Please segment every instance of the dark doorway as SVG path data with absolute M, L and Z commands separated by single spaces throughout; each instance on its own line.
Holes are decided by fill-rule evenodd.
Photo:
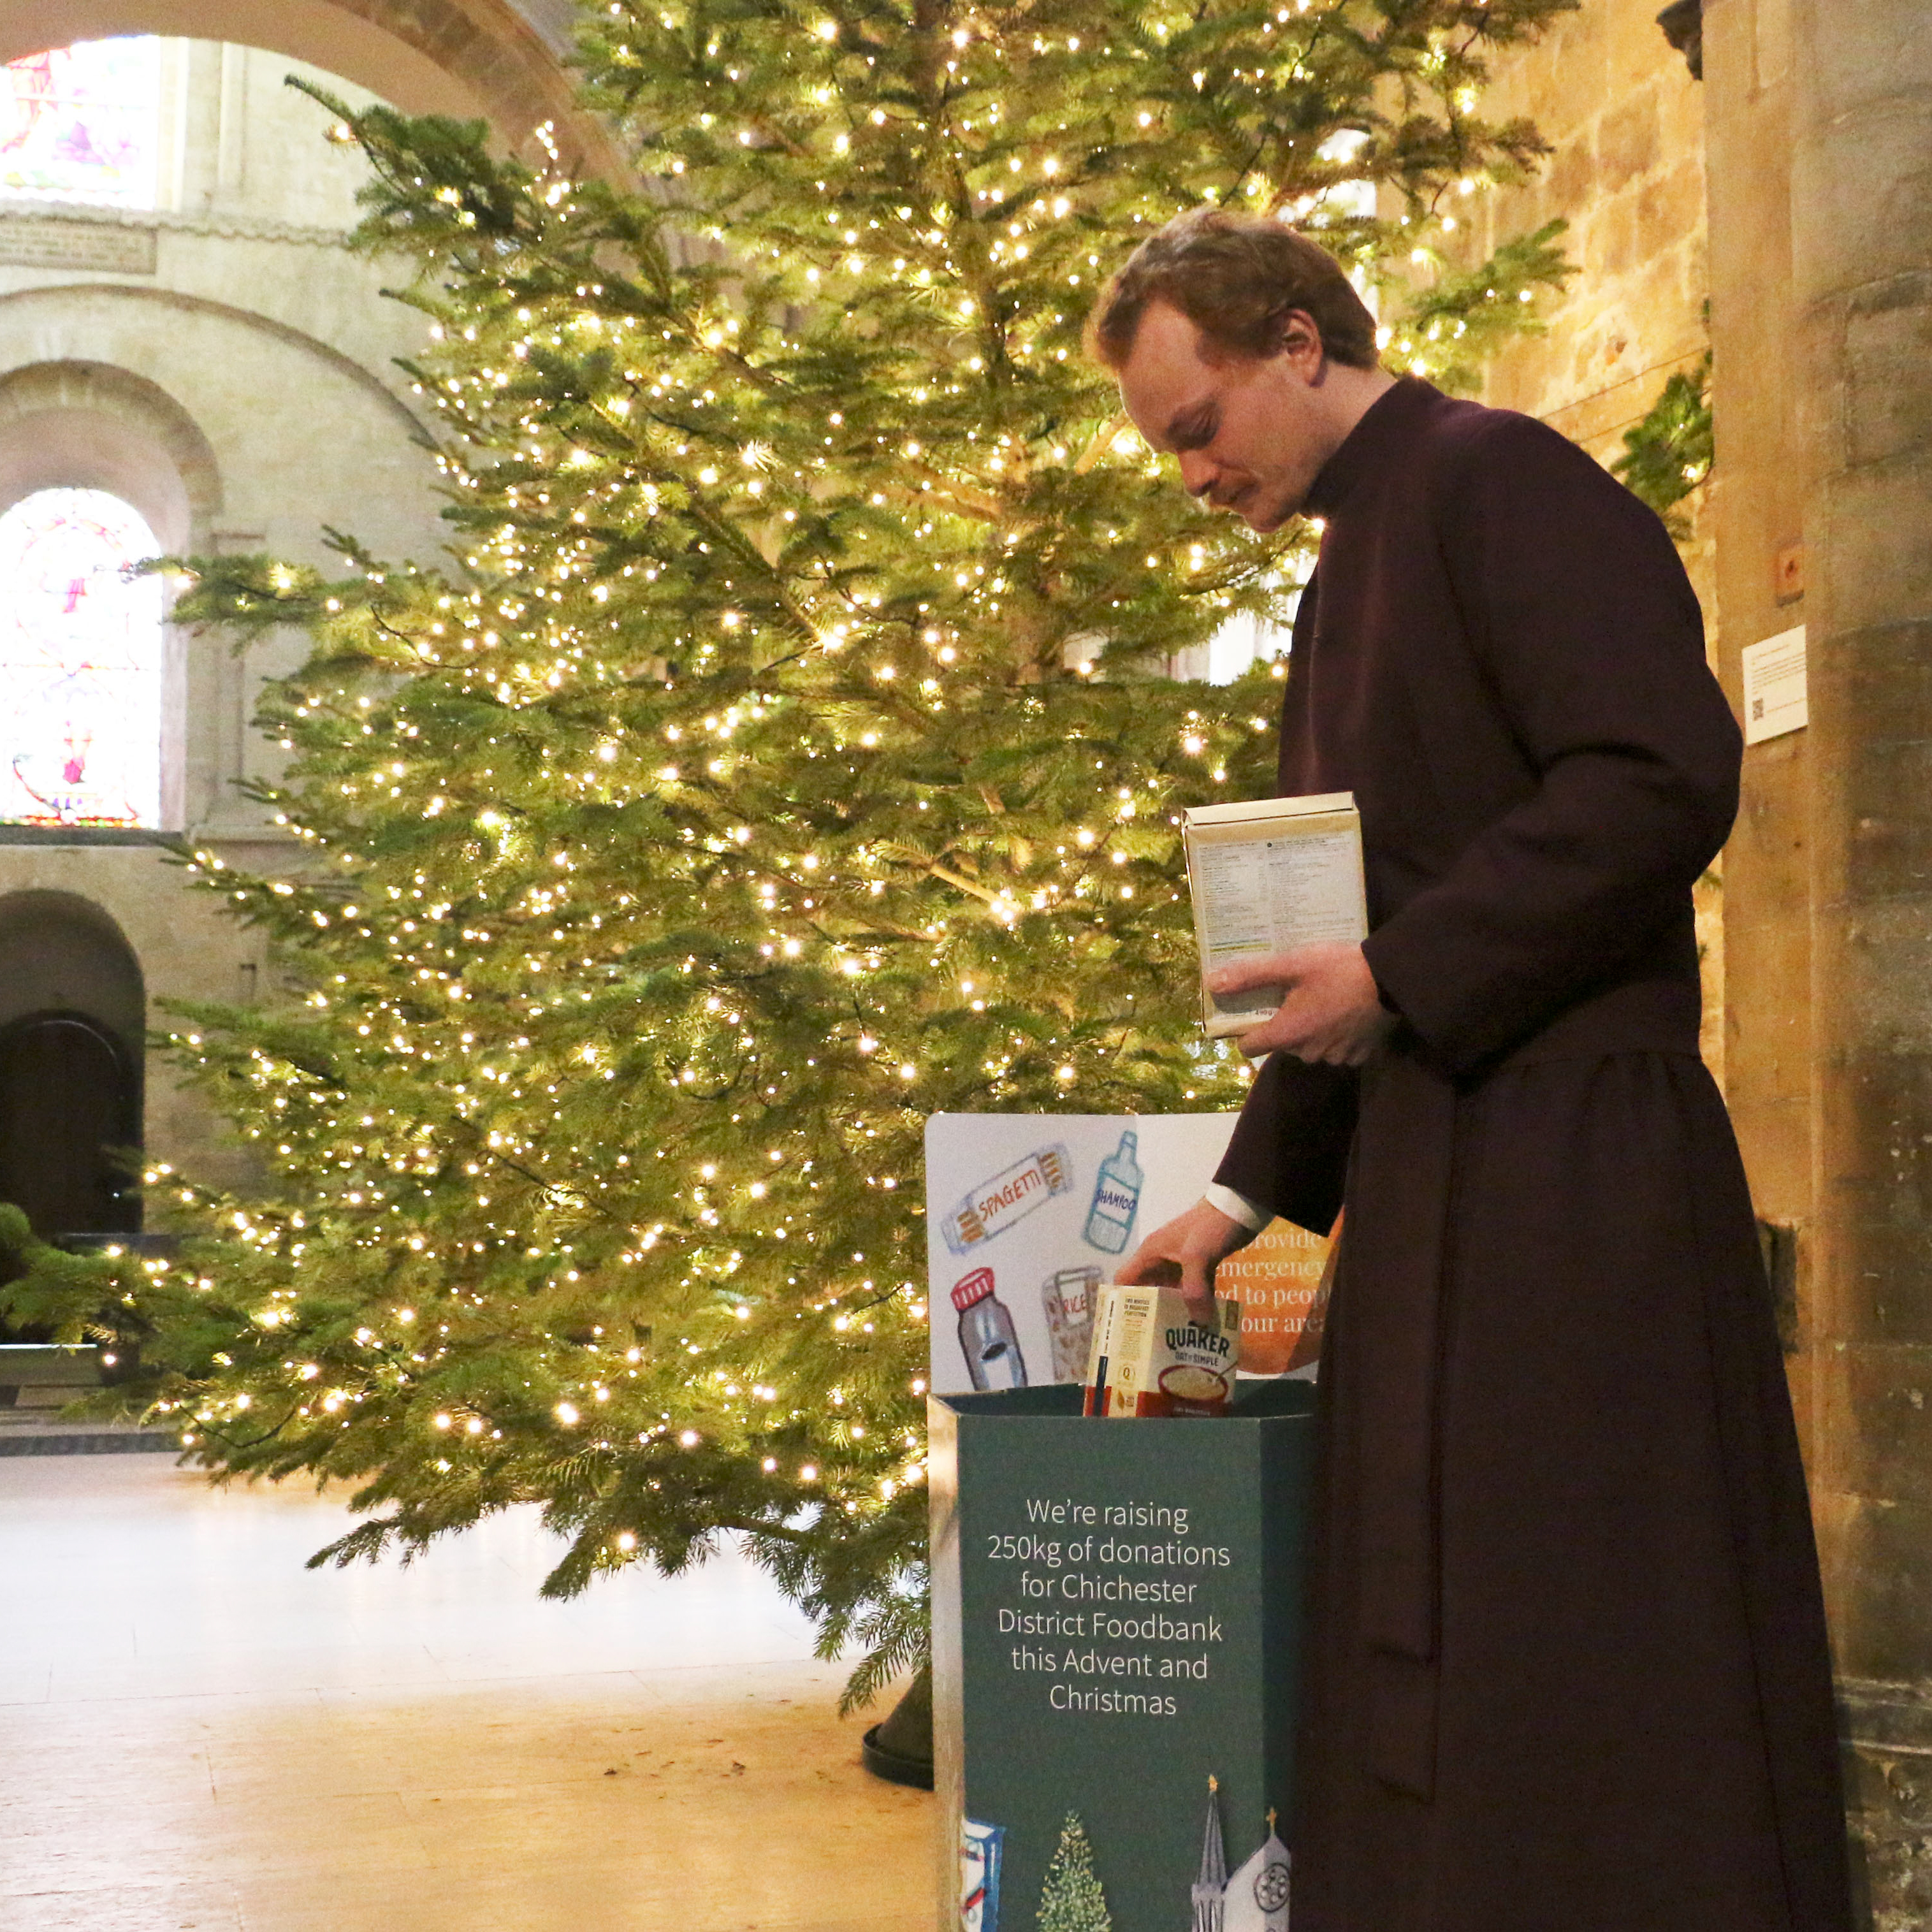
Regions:
M 109 1030 L 79 1012 L 52 1011 L 27 1014 L 0 1027 L 0 1198 L 19 1205 L 41 1238 L 80 1232 L 135 1232 L 141 1226 L 138 1176 L 128 1173 L 112 1150 L 137 1150 L 141 1136 L 140 1077 L 123 1043 Z

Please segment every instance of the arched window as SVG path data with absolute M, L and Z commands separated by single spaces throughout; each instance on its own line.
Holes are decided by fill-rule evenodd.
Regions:
M 0 196 L 80 201 L 128 208 L 152 208 L 158 201 L 161 42 L 151 36 L 87 41 L 27 56 L 0 68 Z
M 101 490 L 52 488 L 32 493 L 0 516 L 0 821 L 44 824 L 154 826 L 159 823 L 164 591 L 158 577 L 124 577 L 126 566 L 155 556 L 160 549 L 144 518 L 126 502 Z

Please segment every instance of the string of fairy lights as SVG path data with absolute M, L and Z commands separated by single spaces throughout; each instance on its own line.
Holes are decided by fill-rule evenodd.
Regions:
M 177 1264 L 142 1260 L 138 1299 L 232 1333 L 163 1399 L 188 1445 L 229 1464 L 373 1472 L 415 1535 L 518 1494 L 555 1498 L 581 1564 L 617 1564 L 674 1544 L 689 1509 L 782 1538 L 893 1523 L 868 1602 L 899 1592 L 920 1549 L 925 1352 L 919 1134 L 935 1110 L 1222 1107 L 1239 1102 L 1246 1063 L 1194 1037 L 1176 828 L 1184 803 L 1268 788 L 1279 658 L 1221 692 L 1165 675 L 1232 615 L 1275 608 L 1309 550 L 1222 526 L 1163 478 L 1078 344 L 1087 302 L 1132 239 L 1186 200 L 1215 197 L 1324 226 L 1367 278 L 1472 230 L 1478 186 L 1510 157 L 1478 123 L 1447 4 L 1387 61 L 1346 52 L 1319 0 L 1226 18 L 1103 8 L 1060 34 L 962 7 L 940 36 L 880 38 L 832 10 L 804 26 L 619 2 L 589 42 L 593 94 L 632 143 L 649 194 L 577 178 L 558 157 L 528 173 L 376 112 L 345 120 L 383 183 L 382 246 L 415 256 L 429 327 L 412 398 L 436 424 L 452 560 L 441 572 L 346 554 L 346 575 L 242 561 L 210 567 L 190 608 L 244 624 L 310 623 L 319 649 L 266 712 L 295 774 L 272 803 L 295 856 L 280 877 L 244 875 L 203 850 L 192 872 L 280 944 L 296 985 L 285 1004 L 184 1021 L 178 1048 L 274 1177 L 272 1198 L 242 1198 L 154 1165 L 147 1180 L 210 1236 Z M 1426 371 L 1480 342 L 1550 278 L 1548 252 L 1519 251 L 1387 329 L 1390 351 Z M 1423 164 L 1382 134 L 1375 94 L 1395 70 L 1439 100 L 1439 158 Z M 1228 131 L 1266 125 L 1234 162 Z

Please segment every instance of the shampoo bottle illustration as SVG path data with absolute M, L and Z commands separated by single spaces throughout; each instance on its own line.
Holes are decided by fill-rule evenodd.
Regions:
M 1137 1213 L 1144 1178 L 1137 1161 L 1137 1136 L 1133 1131 L 1124 1132 L 1115 1153 L 1101 1165 L 1083 1234 L 1087 1243 L 1108 1254 L 1120 1254 L 1126 1246 Z
M 982 1268 L 963 1277 L 952 1289 L 952 1300 L 959 1315 L 959 1342 L 974 1388 L 982 1392 L 1027 1386 L 1027 1371 L 1010 1312 L 994 1294 L 994 1278 L 992 1270 Z

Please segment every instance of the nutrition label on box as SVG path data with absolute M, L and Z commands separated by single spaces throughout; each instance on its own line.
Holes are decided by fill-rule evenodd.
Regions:
M 1353 939 L 1360 937 L 1360 895 L 1356 836 L 1348 832 L 1274 838 L 1250 844 L 1204 845 L 1196 861 L 1196 883 L 1210 959 L 1217 962 L 1324 940 Z

